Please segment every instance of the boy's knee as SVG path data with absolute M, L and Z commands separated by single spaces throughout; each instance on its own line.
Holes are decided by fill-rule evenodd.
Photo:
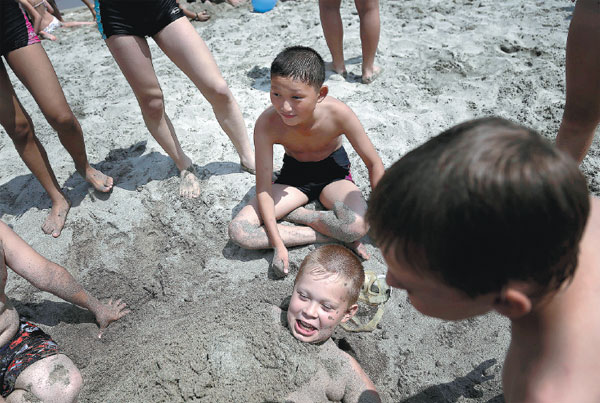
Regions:
M 248 230 L 252 228 L 250 223 L 238 219 L 234 219 L 228 226 L 228 232 L 230 240 L 239 246 L 245 249 L 255 249 L 256 247 L 252 233 L 253 231 Z
M 340 240 L 347 242 L 353 242 L 363 237 L 367 232 L 367 226 L 365 221 L 363 217 L 356 215 L 356 220 L 352 224 L 346 225 L 341 232 L 341 236 Z
M 336 202 L 334 205 L 334 212 L 340 224 L 339 234 L 336 234 L 338 239 L 344 242 L 353 242 L 363 237 L 367 231 L 367 224 L 364 216 L 355 212 L 342 202 Z
M 62 386 L 59 392 L 64 397 L 63 401 L 68 402 L 75 402 L 80 392 L 83 385 L 83 379 L 79 370 L 75 369 L 70 371 L 69 376 L 69 383 Z
M 245 248 L 246 240 L 247 238 L 245 232 L 241 223 L 237 219 L 233 219 L 235 220 L 231 221 L 228 227 L 228 233 L 230 240 L 239 246 Z
M 63 362 L 54 364 L 53 368 L 47 374 L 45 381 L 40 384 L 40 388 L 32 391 L 39 398 L 43 401 L 75 402 L 80 392 L 83 385 L 83 380 L 80 372 L 73 364 L 69 365 L 62 365 L 66 363 Z

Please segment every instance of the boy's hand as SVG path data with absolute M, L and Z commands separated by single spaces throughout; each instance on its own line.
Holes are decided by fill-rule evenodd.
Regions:
M 278 277 L 284 277 L 288 275 L 289 270 L 288 249 L 284 246 L 279 247 L 274 249 L 275 251 L 272 263 L 273 270 L 274 274 Z
M 97 338 L 101 338 L 104 331 L 111 323 L 121 318 L 130 312 L 130 310 L 126 308 L 126 304 L 119 299 L 113 302 L 111 298 L 107 303 L 101 303 L 96 314 L 96 321 L 100 327 L 100 331 Z

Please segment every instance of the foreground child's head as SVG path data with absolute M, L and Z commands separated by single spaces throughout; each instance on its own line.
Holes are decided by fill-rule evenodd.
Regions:
M 325 67 L 323 59 L 316 51 L 307 47 L 296 46 L 287 48 L 277 55 L 271 66 L 271 87 L 270 96 L 272 104 L 284 123 L 291 126 L 303 123 L 311 119 L 317 103 L 324 99 L 328 92 L 327 87 L 323 85 L 325 78 Z
M 589 202 L 586 182 L 576 163 L 532 130 L 499 118 L 487 118 L 465 122 L 446 131 L 404 156 L 388 170 L 371 196 L 367 215 L 373 236 L 381 247 L 389 267 L 387 280 L 390 285 L 406 289 L 415 308 L 425 314 L 446 319 L 461 319 L 495 309 L 510 317 L 526 314 L 531 308 L 532 301 L 556 290 L 574 275 L 578 256 L 578 247 L 589 212 Z
M 294 288 L 287 314 L 288 325 L 294 337 L 302 341 L 316 343 L 325 341 L 330 337 L 337 325 L 350 319 L 356 312 L 358 308 L 356 302 L 364 280 L 364 272 L 360 260 L 348 249 L 339 245 L 326 245 L 313 251 L 306 256 L 301 265 L 295 280 Z

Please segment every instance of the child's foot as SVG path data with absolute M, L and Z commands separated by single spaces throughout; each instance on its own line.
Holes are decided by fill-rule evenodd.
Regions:
M 52 236 L 56 238 L 60 235 L 65 223 L 68 212 L 70 208 L 70 203 L 65 197 L 63 199 L 53 203 L 51 210 L 45 221 L 42 226 L 43 232 L 47 234 L 52 234 Z
M 366 248 L 364 244 L 358 240 L 353 242 L 345 243 L 346 244 L 344 245 L 353 251 L 360 257 L 365 260 L 368 260 L 370 257 L 367 252 Z
M 382 70 L 379 66 L 374 66 L 372 70 L 367 69 L 363 70 L 362 81 L 363 84 L 370 84 L 381 74 Z
M 334 71 L 332 72 L 342 75 L 345 79 L 347 76 L 347 72 L 344 65 L 340 66 L 335 66 L 333 62 L 326 62 L 325 65 L 326 70 L 330 71 Z
M 193 164 L 181 171 L 180 175 L 181 181 L 179 191 L 180 196 L 187 198 L 197 198 L 200 194 L 200 183 L 195 170 Z
M 106 193 L 112 189 L 113 185 L 113 178 L 109 176 L 104 174 L 88 165 L 85 172 L 85 175 L 82 175 L 87 182 L 93 186 L 95 190 Z

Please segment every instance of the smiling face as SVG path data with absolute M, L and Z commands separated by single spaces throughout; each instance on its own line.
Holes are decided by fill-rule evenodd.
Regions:
M 418 272 L 403 259 L 397 257 L 395 253 L 395 245 L 391 244 L 382 254 L 388 266 L 386 281 L 392 287 L 406 290 L 409 299 L 414 308 L 425 315 L 447 320 L 459 320 L 481 315 L 493 309 L 493 305 L 496 295 L 491 293 L 482 295 L 472 298 L 455 288 L 448 286 L 431 274 L 427 274 L 426 271 Z
M 285 125 L 294 126 L 312 121 L 314 112 L 316 105 L 327 95 L 327 87 L 323 87 L 318 91 L 312 86 L 301 81 L 290 78 L 275 75 L 271 79 L 270 99 L 276 111 Z
M 317 343 L 325 341 L 331 336 L 337 325 L 350 319 L 359 307 L 355 304 L 348 306 L 349 298 L 347 285 L 349 281 L 341 276 L 332 275 L 316 276 L 308 270 L 296 281 L 287 314 L 288 326 L 296 339 L 304 342 Z

